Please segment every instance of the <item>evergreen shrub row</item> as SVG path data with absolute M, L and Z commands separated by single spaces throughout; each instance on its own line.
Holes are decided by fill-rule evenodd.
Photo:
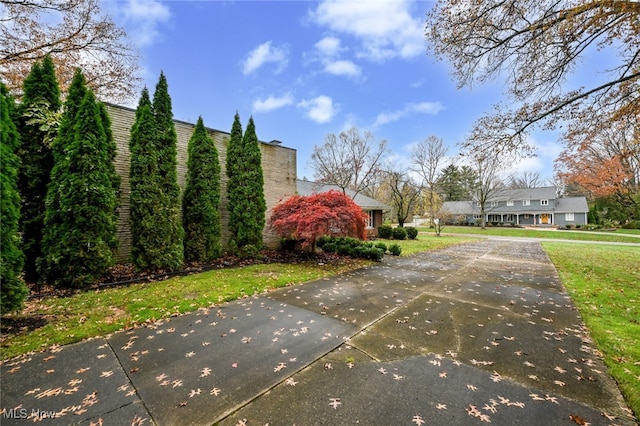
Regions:
M 333 253 L 350 256 L 356 258 L 361 258 L 379 261 L 383 258 L 386 253 L 397 256 L 401 254 L 402 248 L 397 244 L 393 244 L 387 247 L 386 243 L 380 242 L 374 243 L 370 241 L 363 241 L 355 238 L 347 237 L 321 236 L 317 242 L 317 247 L 321 248 L 324 252 Z
M 394 228 L 387 224 L 378 227 L 378 237 L 385 239 L 392 239 L 403 240 L 407 238 L 414 240 L 418 234 L 417 228 L 413 227 L 398 227 Z
M 379 261 L 384 257 L 385 252 L 382 248 L 374 246 L 373 242 L 364 241 L 349 237 L 343 237 L 323 236 L 318 239 L 317 243 L 317 247 L 321 248 L 324 252 L 331 253 L 335 253 L 356 258 L 360 258 Z

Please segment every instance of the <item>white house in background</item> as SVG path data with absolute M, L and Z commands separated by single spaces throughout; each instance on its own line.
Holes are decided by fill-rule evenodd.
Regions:
M 367 228 L 377 233 L 377 227 L 383 224 L 383 211 L 390 211 L 390 207 L 379 201 L 366 196 L 360 193 L 354 196 L 354 190 L 346 189 L 346 195 L 352 198 L 355 203 L 367 214 L 368 219 L 367 224 Z M 342 188 L 336 185 L 327 184 L 303 180 L 297 179 L 297 194 L 304 196 L 326 192 L 332 190 L 336 190 L 342 192 Z
M 499 191 L 485 203 L 485 221 L 489 223 L 493 222 L 518 225 L 556 225 L 562 227 L 573 225 L 586 225 L 588 221 L 588 205 L 585 197 L 558 197 L 556 187 L 543 187 L 539 188 L 504 190 Z M 449 201 L 444 203 L 440 211 L 454 217 L 454 221 L 467 224 L 479 223 L 481 219 L 480 204 L 476 201 L 470 200 L 468 201 Z

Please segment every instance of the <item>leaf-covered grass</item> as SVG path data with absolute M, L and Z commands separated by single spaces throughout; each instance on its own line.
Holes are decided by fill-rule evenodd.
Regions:
M 397 244 L 402 248 L 401 256 L 408 256 L 420 252 L 438 249 L 470 242 L 478 240 L 476 238 L 462 237 L 444 236 L 438 237 L 434 235 L 428 235 L 421 234 L 414 240 L 388 240 L 384 239 L 378 240 L 383 242 L 389 246 L 393 244 Z
M 602 232 L 580 230 L 530 229 L 511 227 L 488 227 L 484 230 L 478 227 L 470 226 L 444 226 L 442 232 L 444 234 L 459 234 L 486 235 L 508 237 L 542 238 L 549 239 L 558 239 L 584 241 L 617 242 L 627 242 L 640 244 L 640 238 L 632 235 L 638 235 L 637 230 L 631 230 L 619 229 L 615 231 L 600 231 Z M 426 227 L 420 227 L 421 235 L 435 234 L 433 230 Z
M 314 261 L 294 264 L 263 264 L 237 268 L 221 269 L 155 282 L 83 292 L 69 297 L 52 297 L 44 299 L 27 301 L 25 310 L 18 316 L 3 316 L 3 322 L 25 319 L 43 321 L 47 324 L 33 330 L 16 334 L 3 332 L 1 344 L 1 359 L 8 359 L 28 352 L 42 350 L 54 345 L 62 345 L 77 342 L 87 338 L 104 335 L 129 327 L 214 305 L 223 302 L 252 295 L 273 289 L 333 275 L 367 265 L 369 261 L 349 260 L 338 264 L 319 264 Z
M 640 248 L 602 245 L 584 245 L 548 242 L 542 244 L 557 269 L 562 283 L 577 306 L 592 337 L 598 350 L 601 351 L 610 373 L 616 380 L 629 405 L 636 415 L 640 414 Z

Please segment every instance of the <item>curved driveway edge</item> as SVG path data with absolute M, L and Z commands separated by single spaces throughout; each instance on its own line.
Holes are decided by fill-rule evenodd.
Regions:
M 120 424 L 327 425 L 519 424 L 567 425 L 587 422 L 592 425 L 635 425 L 615 384 L 593 346 L 575 307 L 560 285 L 556 271 L 537 242 L 486 240 L 404 258 L 396 258 L 356 271 L 279 290 L 189 314 L 166 321 L 3 363 L 2 368 L 2 424 L 27 424 L 22 416 L 48 424 Z

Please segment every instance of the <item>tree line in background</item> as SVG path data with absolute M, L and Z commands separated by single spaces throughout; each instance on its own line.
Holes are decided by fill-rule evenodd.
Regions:
M 586 195 L 590 201 L 592 222 L 622 223 L 640 220 L 640 138 L 638 90 L 640 50 L 639 1 L 573 3 L 548 1 L 522 3 L 517 1 L 464 3 L 465 13 L 459 14 L 460 0 L 438 0 L 427 14 L 426 36 L 431 52 L 450 63 L 459 87 L 508 75 L 509 102 L 496 106 L 493 114 L 480 118 L 462 145 L 466 163 L 443 165 L 437 151 L 413 152 L 412 168 L 381 164 L 386 155 L 386 142 L 354 129 L 335 135 L 328 135 L 324 145 L 314 150 L 313 159 L 319 179 L 383 200 L 395 206 L 397 222 L 403 223 L 413 211 L 428 212 L 432 217 L 439 202 L 464 198 L 484 198 L 509 180 L 501 175 L 503 165 L 532 150 L 526 135 L 536 124 L 551 128 L 563 125 L 565 149 L 556 163 L 558 185 L 566 195 Z M 93 272 L 76 270 L 74 278 L 64 277 L 65 265 L 74 260 L 70 246 L 77 245 L 82 256 L 97 255 L 89 264 L 102 265 L 109 262 L 112 197 L 118 183 L 106 162 L 110 156 L 111 136 L 102 106 L 80 89 L 73 107 L 62 108 L 54 64 L 61 78 L 61 86 L 71 94 L 77 66 L 85 69 L 85 84 L 104 98 L 119 100 L 137 91 L 137 54 L 127 41 L 125 32 L 100 10 L 99 0 L 0 0 L 0 69 L 11 90 L 2 89 L 2 311 L 27 293 L 18 275 L 22 268 L 26 281 L 37 282 L 47 276 L 68 284 L 85 282 Z M 163 221 L 148 218 L 140 205 L 141 229 L 169 234 L 174 239 L 161 243 L 165 261 L 148 260 L 153 238 L 137 249 L 141 266 L 170 270 L 198 253 L 217 253 L 216 243 L 204 243 L 202 249 L 184 249 L 185 240 L 199 231 L 197 225 L 176 222 L 176 215 L 188 207 L 177 205 L 173 168 L 175 131 L 169 126 L 170 102 L 166 88 L 157 88 L 153 101 L 141 98 L 143 122 L 134 133 L 142 145 L 156 146 L 159 163 L 153 166 L 142 161 L 134 167 L 157 169 L 152 180 L 141 179 L 140 192 L 146 187 L 164 188 L 157 201 L 168 215 Z M 238 191 L 231 202 L 232 246 L 249 253 L 262 244 L 250 229 L 260 227 L 262 205 L 241 207 L 244 192 Z M 79 231 L 60 242 L 44 225 L 56 223 L 56 231 L 83 229 L 87 209 L 69 207 L 89 197 L 86 188 L 99 189 L 96 204 L 105 210 L 97 216 L 106 237 L 97 248 L 81 236 Z M 564 83 L 585 55 L 602 48 L 613 62 L 590 87 L 566 90 Z M 90 157 L 88 145 L 105 148 L 96 158 L 95 178 L 81 180 L 74 165 Z M 257 176 L 228 162 L 229 180 L 260 183 Z M 234 147 L 254 139 L 252 119 L 243 137 L 234 122 Z M 203 211 L 188 220 L 215 222 L 215 209 L 187 206 Z M 326 158 L 321 154 L 327 144 L 345 157 Z M 241 164 L 254 162 L 255 152 L 242 160 Z M 532 186 L 516 176 L 511 183 Z M 16 95 L 22 101 L 16 105 L 9 93 Z M 168 228 L 159 232 L 155 222 Z M 201 133 L 196 139 L 208 143 Z M 217 198 L 213 189 L 208 200 Z
M 43 60 L 35 62 L 24 81 L 21 103 L 16 103 L 5 86 L 1 84 L 1 93 L 2 205 L 2 269 L 1 314 L 20 309 L 29 291 L 24 282 L 70 288 L 85 288 L 97 282 L 115 262 L 120 179 L 115 169 L 116 146 L 111 131 L 111 124 L 105 106 L 97 101 L 82 72 L 76 69 L 63 106 L 52 59 L 46 55 Z M 220 164 L 217 150 L 200 116 L 189 142 L 186 184 L 182 198 L 177 179 L 177 138 L 166 77 L 161 73 L 152 101 L 146 88 L 141 93 L 130 138 L 130 218 L 132 237 L 132 262 L 137 269 L 151 272 L 170 271 L 182 268 L 185 262 L 206 262 L 222 255 L 220 207 Z M 227 148 L 227 161 L 230 252 L 250 257 L 261 249 L 266 207 L 259 143 L 252 117 L 243 135 L 239 116 L 236 112 Z
M 538 173 L 524 172 L 509 175 L 505 172 L 514 161 L 514 156 L 500 150 L 488 151 L 463 146 L 460 154 L 450 157 L 441 137 L 431 136 L 413 146 L 408 164 L 385 160 L 390 154 L 385 140 L 377 140 L 371 132 L 362 132 L 355 127 L 336 135 L 331 134 L 326 137 L 324 144 L 315 146 L 311 158 L 316 180 L 354 191 L 384 202 L 393 208 L 390 219 L 402 226 L 416 214 L 433 219 L 439 218 L 442 202 L 473 200 L 478 202 L 482 209 L 500 190 L 556 186 L 564 196 L 586 196 L 590 206 L 590 224 L 633 226 L 640 221 L 640 146 L 637 142 L 637 132 L 612 131 L 610 137 L 616 138 L 620 153 L 613 162 L 604 147 L 595 148 L 595 143 L 588 145 L 592 155 L 586 156 L 564 154 L 556 162 L 557 175 L 553 181 L 544 182 Z M 483 218 L 486 212 L 480 211 Z

